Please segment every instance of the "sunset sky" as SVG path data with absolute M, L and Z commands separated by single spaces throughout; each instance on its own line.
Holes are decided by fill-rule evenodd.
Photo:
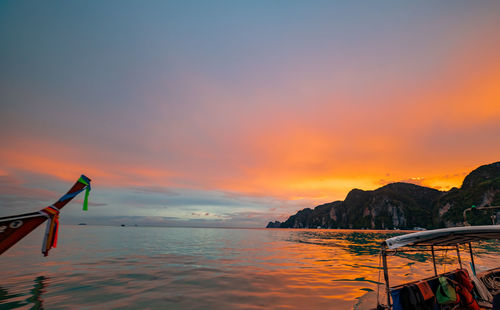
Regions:
M 344 199 L 351 188 L 371 190 L 391 182 L 404 181 L 445 190 L 460 186 L 465 175 L 478 166 L 500 160 L 500 1 L 263 1 L 0 1 L 0 216 L 36 210 L 54 201 L 83 173 L 93 180 L 89 211 L 84 214 L 75 203 L 62 212 L 65 223 L 128 224 L 152 225 L 264 227 L 269 220 L 282 220 L 302 208 Z

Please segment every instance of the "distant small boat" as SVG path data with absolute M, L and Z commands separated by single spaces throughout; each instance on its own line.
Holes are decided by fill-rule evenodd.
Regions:
M 77 225 L 84 226 L 88 224 L 85 223 L 80 223 Z
M 39 211 L 35 212 L 12 216 L 4 217 L 0 217 L 0 254 L 3 253 L 44 222 L 48 220 L 42 248 L 42 252 L 46 257 L 50 249 L 57 246 L 57 241 L 59 222 L 59 214 L 61 209 L 77 195 L 84 190 L 86 191 L 84 201 L 83 210 L 87 210 L 88 202 L 88 197 L 90 189 L 90 179 L 83 174 L 65 195 L 60 198 L 57 202 Z

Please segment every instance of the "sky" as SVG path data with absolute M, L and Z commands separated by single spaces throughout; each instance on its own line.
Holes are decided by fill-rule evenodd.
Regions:
M 466 174 L 481 165 L 500 160 L 500 1 L 293 1 L 129 1 L 0 1 L 0 216 L 34 211 L 55 201 L 82 173 L 93 179 L 89 212 L 81 212 L 78 200 L 62 212 L 62 222 L 75 223 L 229 227 L 264 227 L 270 220 L 283 220 L 300 209 L 343 199 L 352 188 L 371 190 L 392 182 L 409 182 L 442 190 L 460 186 Z

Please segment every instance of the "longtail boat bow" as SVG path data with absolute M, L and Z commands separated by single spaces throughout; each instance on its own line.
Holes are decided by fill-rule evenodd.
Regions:
M 55 203 L 37 212 L 28 213 L 14 216 L 0 217 L 0 255 L 15 244 L 45 221 L 48 220 L 42 248 L 42 252 L 46 257 L 50 249 L 57 246 L 57 237 L 59 222 L 59 216 L 60 210 L 78 194 L 85 190 L 85 195 L 84 199 L 83 210 L 86 211 L 88 207 L 88 197 L 90 189 L 90 179 L 83 174 L 64 196 L 63 196 Z

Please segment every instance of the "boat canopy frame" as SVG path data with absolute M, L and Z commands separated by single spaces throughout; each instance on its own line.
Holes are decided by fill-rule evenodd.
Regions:
M 458 262 L 462 269 L 462 264 L 459 245 L 468 245 L 469 252 L 471 260 L 471 267 L 474 274 L 476 273 L 472 243 L 475 241 L 500 239 L 500 225 L 485 225 L 483 226 L 470 226 L 447 228 L 424 231 L 417 232 L 390 238 L 382 242 L 381 254 L 386 287 L 387 305 L 390 310 L 392 306 L 391 301 L 388 267 L 387 260 L 388 254 L 395 254 L 399 252 L 431 252 L 435 276 L 438 276 L 435 256 L 435 252 L 444 251 L 456 250 Z M 415 249 L 407 249 L 413 247 Z

